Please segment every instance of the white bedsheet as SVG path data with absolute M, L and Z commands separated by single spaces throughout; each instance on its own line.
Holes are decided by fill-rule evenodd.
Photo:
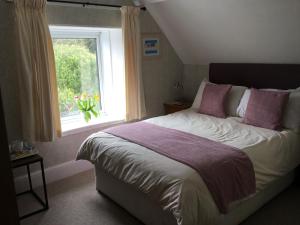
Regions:
M 266 184 L 279 177 L 286 174 L 296 167 L 300 162 L 300 136 L 295 132 L 288 130 L 284 130 L 280 132 L 253 126 L 241 123 L 242 119 L 237 117 L 230 117 L 226 119 L 222 119 L 197 113 L 194 110 L 190 109 L 177 113 L 161 117 L 153 118 L 145 121 L 161 126 L 176 129 L 190 133 L 231 146 L 235 147 L 245 152 L 250 158 L 254 166 L 256 176 L 257 188 L 259 190 L 263 188 Z
M 186 225 L 200 224 L 203 225 L 210 225 L 217 224 L 220 217 L 219 212 L 206 186 L 201 178 L 195 170 L 183 164 L 168 158 L 141 146 L 135 144 L 102 132 L 100 132 L 89 137 L 83 144 L 78 154 L 78 159 L 86 159 L 96 164 L 112 175 L 121 180 L 134 186 L 148 195 L 153 200 L 159 203 L 163 209 L 172 212 L 179 224 Z M 261 190 L 270 182 L 279 177 L 284 175 L 296 167 L 300 162 L 300 136 L 291 131 L 283 131 L 279 132 L 243 124 L 236 118 L 221 119 L 197 113 L 191 109 L 165 116 L 149 119 L 145 121 L 151 123 L 161 126 L 176 129 L 187 132 L 235 147 L 246 153 L 250 158 L 254 166 L 256 178 L 257 191 Z M 230 209 L 237 204 L 232 203 Z

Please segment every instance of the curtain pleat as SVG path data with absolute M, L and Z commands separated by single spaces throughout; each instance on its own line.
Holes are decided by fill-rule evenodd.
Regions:
M 21 115 L 23 139 L 33 142 L 41 141 L 39 142 L 53 141 L 55 137 L 61 137 L 61 132 L 60 117 L 58 105 L 58 99 L 54 55 L 51 37 L 45 12 L 46 0 L 14 0 L 15 23 L 16 33 L 17 55 L 18 74 L 20 90 Z
M 128 121 L 140 119 L 146 116 L 146 112 L 145 101 L 144 94 L 142 76 L 141 65 L 141 45 L 140 26 L 139 19 L 140 9 L 136 7 L 129 6 L 125 6 L 121 8 L 122 18 L 122 26 L 124 47 L 125 63 L 125 79 L 126 101 L 126 120 Z

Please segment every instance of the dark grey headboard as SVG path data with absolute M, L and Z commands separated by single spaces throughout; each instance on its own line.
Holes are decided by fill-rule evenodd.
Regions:
M 222 84 L 223 83 L 258 88 L 266 88 L 287 89 L 291 89 L 296 88 L 300 86 L 300 64 L 268 64 L 234 63 L 211 63 L 209 70 L 209 80 L 214 83 Z

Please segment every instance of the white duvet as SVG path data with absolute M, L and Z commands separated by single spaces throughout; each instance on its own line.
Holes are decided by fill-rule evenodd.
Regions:
M 179 225 L 195 225 L 193 224 L 210 225 L 217 224 L 220 217 L 219 212 L 205 184 L 197 172 L 190 167 L 161 155 L 146 148 L 103 132 L 99 132 L 90 136 L 83 144 L 78 152 L 77 159 L 86 159 L 96 164 L 108 173 L 124 182 L 133 185 L 141 191 L 145 193 L 165 210 L 169 211 L 174 215 Z M 295 168 L 300 162 L 300 136 L 294 132 L 285 130 L 280 132 L 252 126 L 241 123 L 239 118 L 232 118 L 222 119 L 197 113 L 191 109 L 176 113 L 146 120 L 146 122 L 152 123 L 164 127 L 176 129 L 213 140 L 239 149 L 247 154 L 253 163 L 255 172 L 257 191 L 262 190 L 270 182 L 286 174 Z M 232 203 L 230 208 L 235 207 Z

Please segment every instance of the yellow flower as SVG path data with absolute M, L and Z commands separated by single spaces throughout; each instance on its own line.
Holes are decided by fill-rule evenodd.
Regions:
M 81 97 L 82 100 L 85 100 L 87 98 L 87 94 L 85 93 L 83 93 Z
M 94 98 L 97 102 L 98 101 L 100 100 L 100 96 L 99 95 L 95 95 Z

